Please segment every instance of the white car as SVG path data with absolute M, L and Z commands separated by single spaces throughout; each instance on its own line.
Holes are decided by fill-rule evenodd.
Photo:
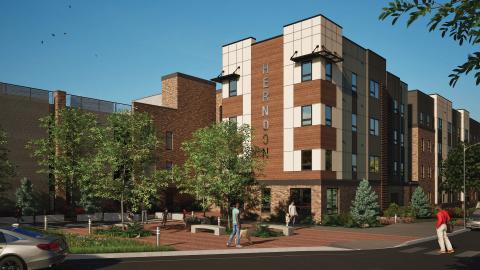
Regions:
M 466 227 L 472 229 L 472 230 L 476 229 L 480 229 L 480 209 L 478 209 L 474 211 L 472 215 L 468 218 L 466 223 Z
M 62 263 L 65 259 L 68 248 L 64 240 L 58 237 L 53 237 L 19 227 L 0 227 L 0 270 L 26 270 L 41 269 L 54 266 Z

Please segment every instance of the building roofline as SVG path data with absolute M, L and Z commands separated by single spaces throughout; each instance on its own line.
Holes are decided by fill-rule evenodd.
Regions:
M 181 77 L 197 81 L 211 85 L 216 85 L 214 82 L 201 78 L 186 74 L 179 72 L 173 72 L 175 73 L 168 74 L 161 77 L 162 82 L 163 80 L 175 77 Z
M 442 95 L 435 92 L 435 93 L 428 94 L 431 96 L 436 95 L 450 102 L 451 103 L 453 103 L 451 100 L 443 96 Z
M 364 50 L 368 50 L 366 48 L 356 42 L 349 38 L 344 35 L 343 34 L 343 38 L 348 40 L 348 41 L 361 48 Z
M 254 37 L 250 36 L 245 38 L 244 38 L 231 42 L 227 44 L 221 46 L 223 47 L 231 45 L 235 43 L 237 43 L 241 41 L 248 40 L 246 39 L 251 39 L 256 40 Z
M 258 41 L 252 44 L 252 46 L 256 45 L 260 43 L 275 39 L 281 37 L 283 37 L 283 34 L 279 34 L 281 35 L 277 35 L 260 41 Z
M 310 17 L 301 19 L 285 25 L 282 27 L 286 27 L 300 22 L 314 18 L 319 16 L 323 17 L 342 29 L 344 28 L 338 24 L 334 21 L 320 13 L 321 14 L 318 14 L 311 16 Z
M 137 101 L 141 99 L 152 97 L 162 95 L 162 93 L 158 93 L 160 94 L 154 94 L 142 97 L 135 99 L 132 100 L 132 102 Z
M 386 62 L 386 58 L 382 56 L 376 52 L 372 50 L 367 48 L 367 50 L 366 48 L 367 53 L 371 53 L 381 58 Z

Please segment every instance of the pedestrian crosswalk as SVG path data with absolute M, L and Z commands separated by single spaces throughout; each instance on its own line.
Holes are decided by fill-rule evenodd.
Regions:
M 438 249 L 431 250 L 431 248 L 423 247 L 411 247 L 413 248 L 409 248 L 400 250 L 401 253 L 414 254 L 422 254 L 436 256 L 441 255 L 438 250 Z M 478 256 L 480 255 L 480 250 L 475 250 L 459 251 L 457 250 L 453 255 L 452 253 L 453 256 L 461 258 L 466 258 Z

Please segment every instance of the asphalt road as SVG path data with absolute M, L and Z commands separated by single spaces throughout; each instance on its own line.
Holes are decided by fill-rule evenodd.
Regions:
M 118 259 L 88 260 L 67 261 L 55 269 L 85 269 L 89 270 L 98 269 L 120 270 L 133 269 L 139 270 L 162 269 L 198 269 L 213 270 L 218 269 L 241 270 L 252 270 L 256 269 L 267 270 L 275 270 L 286 269 L 290 270 L 305 269 L 367 269 L 371 270 L 418 269 L 453 269 L 457 270 L 472 269 L 480 269 L 480 231 L 473 231 L 451 237 L 451 241 L 457 251 L 453 254 L 438 254 L 438 245 L 436 240 L 402 248 L 362 251 L 325 252 L 298 252 L 262 254 L 224 255 L 207 256 L 161 257 Z

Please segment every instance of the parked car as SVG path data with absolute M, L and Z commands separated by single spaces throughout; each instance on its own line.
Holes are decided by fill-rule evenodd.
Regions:
M 30 270 L 48 268 L 62 263 L 65 259 L 68 248 L 66 243 L 61 237 L 48 236 L 44 234 L 19 227 L 0 227 L 0 269 Z
M 472 230 L 476 229 L 480 229 L 480 209 L 476 209 L 468 219 L 466 225 L 466 227 L 472 229 Z

